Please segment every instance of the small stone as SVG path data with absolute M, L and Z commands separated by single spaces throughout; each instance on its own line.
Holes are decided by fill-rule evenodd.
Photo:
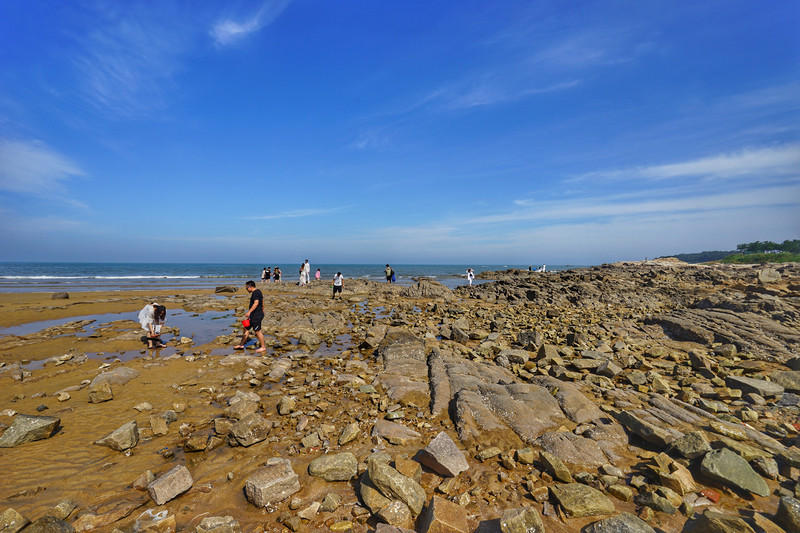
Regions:
M 638 517 L 629 513 L 621 513 L 621 514 L 595 522 L 586 527 L 585 533 L 655 533 L 654 529 L 648 525 L 645 521 Z
M 734 452 L 726 448 L 709 452 L 704 456 L 700 466 L 700 473 L 734 488 L 750 492 L 766 498 L 769 494 L 769 489 L 765 481 L 750 466 L 746 460 Z
M 510 509 L 505 511 L 500 519 L 500 526 L 502 533 L 544 533 L 545 531 L 542 520 L 538 512 L 534 507 L 527 506 L 516 509 Z
M 536 459 L 535 454 L 532 448 L 528 447 L 516 451 L 516 457 L 518 462 L 525 465 L 532 465 Z
M 257 507 L 265 507 L 271 503 L 283 500 L 301 490 L 298 476 L 294 472 L 288 459 L 271 458 L 267 465 L 254 473 L 245 482 L 245 494 L 248 501 Z
M 501 448 L 495 447 L 492 447 L 481 450 L 478 454 L 477 457 L 482 463 L 489 459 L 499 456 L 502 452 Z
M 751 527 L 739 517 L 725 514 L 712 509 L 706 509 L 705 512 L 696 519 L 687 530 L 696 533 L 709 532 L 742 533 L 755 533 Z
M 461 506 L 437 496 L 433 496 L 424 514 L 420 517 L 418 530 L 422 533 L 467 533 L 470 531 L 468 526 L 466 514 Z
M 358 472 L 358 462 L 354 454 L 346 452 L 336 454 L 324 455 L 315 459 L 309 464 L 308 469 L 309 475 L 321 478 L 327 481 L 346 481 L 355 477 Z
M 788 532 L 795 532 L 800 531 L 800 501 L 789 496 L 785 496 L 780 499 L 774 521 Z
M 414 524 L 413 518 L 411 512 L 406 504 L 398 500 L 393 500 L 388 504 L 381 508 L 376 514 L 377 518 L 384 522 L 393 526 L 404 528 L 412 528 Z
M 323 500 L 320 507 L 320 511 L 325 512 L 332 512 L 336 510 L 342 502 L 342 498 L 339 494 L 335 493 L 328 493 Z
M 440 432 L 420 453 L 419 460 L 421 464 L 430 468 L 437 473 L 444 476 L 455 477 L 460 473 L 468 469 L 469 467 L 463 452 L 459 449 L 446 432 Z
M 157 505 L 161 505 L 175 498 L 179 495 L 189 490 L 193 484 L 192 476 L 186 467 L 182 465 L 178 465 L 163 474 L 150 484 L 148 488 L 148 492 L 153 500 Z
M 353 422 L 344 427 L 341 434 L 339 438 L 339 445 L 343 446 L 353 441 L 359 436 L 361 431 L 359 426 L 357 422 Z
M 606 491 L 613 496 L 622 501 L 628 502 L 633 500 L 633 491 L 630 487 L 623 485 L 619 484 L 615 484 L 606 488 Z
M 105 446 L 118 451 L 124 451 L 136 446 L 139 440 L 138 426 L 135 420 L 129 422 L 118 428 L 102 438 L 94 442 L 95 445 Z
M 49 438 L 58 430 L 61 421 L 58 417 L 41 416 L 18 414 L 12 423 L 0 437 L 0 448 L 6 448 L 18 446 L 26 443 Z
M 7 508 L 0 516 L 0 532 L 5 533 L 16 533 L 20 531 L 30 523 L 30 521 L 12 508 Z
M 573 480 L 570 471 L 558 457 L 546 451 L 540 451 L 540 459 L 545 469 L 554 479 L 563 483 L 571 483 Z
M 217 517 L 205 517 L 196 528 L 195 533 L 241 533 L 241 528 L 238 522 L 231 516 Z
M 568 517 L 582 517 L 613 513 L 615 509 L 613 502 L 605 495 L 596 489 L 579 483 L 571 483 L 569 484 L 558 485 L 549 487 L 552 495 L 561 505 Z

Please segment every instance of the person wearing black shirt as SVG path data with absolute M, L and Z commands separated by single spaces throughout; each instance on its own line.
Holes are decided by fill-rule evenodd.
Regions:
M 250 327 L 245 327 L 240 344 L 234 347 L 234 349 L 243 349 L 251 331 L 255 334 L 260 343 L 260 347 L 256 349 L 256 353 L 262 353 L 266 351 L 265 340 L 260 327 L 264 317 L 263 304 L 263 296 L 261 291 L 257 289 L 254 281 L 248 281 L 246 284 L 246 290 L 251 294 L 249 310 L 245 314 L 245 318 L 250 320 Z

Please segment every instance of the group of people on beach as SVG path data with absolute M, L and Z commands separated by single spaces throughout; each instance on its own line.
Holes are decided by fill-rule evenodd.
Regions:
M 269 267 L 264 267 L 261 277 L 262 283 L 269 283 L 271 278 L 276 283 L 280 283 L 282 278 L 282 273 L 281 269 L 275 265 L 274 270 Z

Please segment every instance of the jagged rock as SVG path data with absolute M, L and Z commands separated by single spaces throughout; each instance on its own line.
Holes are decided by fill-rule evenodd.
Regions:
M 359 436 L 361 431 L 359 426 L 357 422 L 353 422 L 344 427 L 341 433 L 338 441 L 340 446 L 343 446 L 353 441 Z
M 503 533 L 544 533 L 545 531 L 543 523 L 538 511 L 533 506 L 528 506 L 520 508 L 505 510 L 500 519 L 500 528 Z
M 251 413 L 240 420 L 231 426 L 230 435 L 239 445 L 247 447 L 266 439 L 270 432 L 273 424 L 256 413 Z
M 401 292 L 402 297 L 420 299 L 435 299 L 452 300 L 454 295 L 451 289 L 440 283 L 426 278 L 420 278 L 416 286 L 412 286 L 405 289 Z
M 780 498 L 780 499 L 777 511 L 775 515 L 775 523 L 782 527 L 788 532 L 795 532 L 800 531 L 800 501 L 789 496 L 785 496 Z
M 419 454 L 419 461 L 424 465 L 441 475 L 446 476 L 453 477 L 468 469 L 469 466 L 463 453 L 445 432 L 440 432 Z
M 247 399 L 249 400 L 241 400 L 234 403 L 227 408 L 224 413 L 224 417 L 236 420 L 240 420 L 247 416 L 257 412 L 259 408 L 259 403 L 254 401 Z
M 558 457 L 546 451 L 540 451 L 540 459 L 546 471 L 557 481 L 564 483 L 571 483 L 573 480 L 570 471 Z
M 94 442 L 95 445 L 105 446 L 117 451 L 124 451 L 134 447 L 138 444 L 139 438 L 138 426 L 135 420 L 127 423 L 108 434 L 102 438 Z
M 278 458 L 270 458 L 266 466 L 253 473 L 245 482 L 245 494 L 248 501 L 257 507 L 265 507 L 271 503 L 283 500 L 301 490 L 298 475 L 293 471 L 290 460 Z
M 238 288 L 233 286 L 217 286 L 215 289 L 215 294 L 224 293 L 236 293 L 238 290 Z
M 703 514 L 698 517 L 689 524 L 684 530 L 693 533 L 755 533 L 751 527 L 739 517 L 725 514 L 713 509 L 706 509 Z
M 229 516 L 220 517 L 219 515 L 214 517 L 205 517 L 196 528 L 195 533 L 241 533 L 241 528 L 238 522 L 233 517 Z
M 645 421 L 632 412 L 626 411 L 619 411 L 614 415 L 618 422 L 624 426 L 629 430 L 646 441 L 664 448 L 673 442 L 676 438 L 674 434 L 661 427 L 655 425 Z
M 700 470 L 702 474 L 731 487 L 756 494 L 760 496 L 765 497 L 769 495 L 769 489 L 764 479 L 755 472 L 746 460 L 734 452 L 726 448 L 709 452 L 704 456 L 700 465 Z
M 701 456 L 710 451 L 711 447 L 705 435 L 702 431 L 693 431 L 682 436 L 672 442 L 667 449 L 667 453 L 675 454 L 688 459 L 693 459 Z
M 781 396 L 784 392 L 784 388 L 781 386 L 769 381 L 741 376 L 727 376 L 725 380 L 726 385 L 731 388 L 740 390 L 744 393 L 754 393 L 766 398 Z
M 393 526 L 405 528 L 413 528 L 413 518 L 411 512 L 406 504 L 398 500 L 393 500 L 382 508 L 376 513 L 377 518 L 382 521 Z
M 629 513 L 622 513 L 596 522 L 595 522 L 586 527 L 585 533 L 655 533 L 655 530 L 644 521 L 638 517 Z
M 569 484 L 557 485 L 549 487 L 550 492 L 562 507 L 568 517 L 583 517 L 607 514 L 611 514 L 615 511 L 615 507 L 612 501 L 605 495 L 596 489 L 580 483 L 571 483 Z
M 17 414 L 12 423 L 0 437 L 0 448 L 8 448 L 35 441 L 50 438 L 58 430 L 61 420 L 55 417 Z
M 359 490 L 361 500 L 364 504 L 373 514 L 378 512 L 382 508 L 389 504 L 392 500 L 383 495 L 381 491 L 370 481 L 368 470 L 360 477 Z
M 113 393 L 110 385 L 108 381 L 103 381 L 94 386 L 90 385 L 88 392 L 88 399 L 89 403 L 100 403 L 112 400 L 113 398 Z
M 160 476 L 148 486 L 148 491 L 152 499 L 157 505 L 161 505 L 175 498 L 179 495 L 189 490 L 193 484 L 192 476 L 186 467 L 182 465 L 177 465 Z
M 434 495 L 423 516 L 420 517 L 418 530 L 422 533 L 468 533 L 469 531 L 466 515 L 463 509 L 459 505 Z
M 674 514 L 677 510 L 675 506 L 666 498 L 654 492 L 642 492 L 635 498 L 635 502 L 639 505 L 649 507 L 656 511 L 664 512 L 668 514 Z
M 352 479 L 357 475 L 358 465 L 358 461 L 353 453 L 347 452 L 343 452 L 336 454 L 324 455 L 311 461 L 308 467 L 308 471 L 309 475 L 321 478 L 327 481 L 346 481 Z
M 338 494 L 332 492 L 327 494 L 321 503 L 319 511 L 324 512 L 333 512 L 341 505 L 342 501 L 342 497 Z
M 368 470 L 369 478 L 373 485 L 385 496 L 392 499 L 397 499 L 405 503 L 410 509 L 415 516 L 420 514 L 426 499 L 426 495 L 424 490 L 420 485 L 410 478 L 401 474 L 395 469 L 387 465 L 377 461 L 373 461 L 369 463 Z

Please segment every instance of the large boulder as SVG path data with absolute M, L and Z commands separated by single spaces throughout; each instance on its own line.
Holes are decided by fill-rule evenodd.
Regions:
M 722 448 L 707 453 L 703 458 L 699 468 L 702 474 L 727 486 L 756 494 L 763 497 L 768 496 L 770 492 L 765 480 L 755 472 L 746 460 L 736 453 L 726 448 Z
M 141 374 L 138 370 L 126 367 L 118 367 L 106 372 L 103 372 L 94 378 L 88 387 L 91 388 L 99 387 L 101 383 L 105 382 L 111 385 L 123 385 Z
M 271 503 L 281 501 L 301 490 L 299 478 L 292 468 L 291 463 L 288 459 L 271 458 L 265 467 L 255 472 L 245 482 L 245 494 L 248 501 L 257 507 L 265 507 Z
M 571 483 L 559 485 L 551 486 L 550 491 L 552 495 L 562 507 L 568 517 L 585 517 L 598 515 L 611 514 L 615 511 L 614 503 L 604 494 L 598 490 L 580 483 Z
M 346 481 L 355 477 L 358 472 L 358 461 L 352 452 L 343 452 L 336 454 L 324 455 L 311 461 L 308 467 L 308 474 L 328 481 Z
M 26 443 L 49 438 L 58 430 L 60 423 L 60 418 L 54 417 L 18 414 L 9 428 L 8 427 L 0 438 L 0 448 L 5 448 L 14 447 Z

